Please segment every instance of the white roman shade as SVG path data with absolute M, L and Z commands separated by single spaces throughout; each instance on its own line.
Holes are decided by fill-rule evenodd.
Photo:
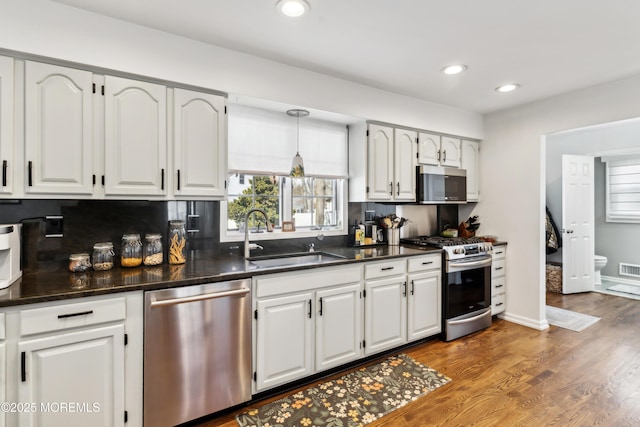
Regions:
M 285 111 L 279 112 L 234 104 L 229 106 L 228 119 L 228 166 L 230 172 L 235 172 L 289 176 L 292 159 L 296 152 L 296 119 L 287 115 Z M 300 118 L 300 154 L 304 160 L 306 176 L 333 178 L 347 178 L 348 174 L 348 141 L 346 125 L 318 120 L 311 117 Z
M 606 162 L 606 220 L 609 222 L 630 222 L 635 223 L 640 222 L 640 157 L 629 157 L 622 159 L 618 157 L 614 159 L 608 158 L 601 159 Z

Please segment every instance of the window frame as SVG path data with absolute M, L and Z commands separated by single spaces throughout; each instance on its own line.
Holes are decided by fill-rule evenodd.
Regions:
M 640 169 L 640 157 L 636 156 L 628 157 L 603 157 L 602 159 L 605 163 L 605 221 L 609 223 L 640 223 L 640 209 L 631 211 L 614 209 L 612 205 L 612 194 L 610 190 L 612 185 L 611 181 L 613 176 L 611 169 L 617 167 L 634 166 Z M 640 173 L 636 173 L 634 177 L 635 181 L 627 183 L 627 185 L 640 187 Z
M 273 232 L 255 233 L 250 233 L 250 240 L 255 241 L 299 238 L 325 236 L 338 236 L 347 234 L 348 204 L 348 179 L 337 177 L 315 177 L 309 176 L 308 178 L 333 179 L 336 180 L 335 190 L 336 210 L 341 210 L 342 214 L 335 227 L 323 227 L 316 229 L 309 227 L 298 228 L 294 231 L 286 232 L 279 227 L 275 228 Z M 228 200 L 220 201 L 220 219 L 219 223 L 220 231 L 220 242 L 233 242 L 244 241 L 245 230 L 227 230 L 228 216 Z M 280 195 L 280 221 L 288 221 L 293 219 L 293 215 L 286 215 L 285 212 L 292 212 L 292 197 L 291 184 L 283 186 L 281 182 Z M 273 174 L 252 172 L 253 173 L 246 172 L 245 175 L 260 176 L 268 176 Z M 290 182 L 290 177 L 278 175 Z

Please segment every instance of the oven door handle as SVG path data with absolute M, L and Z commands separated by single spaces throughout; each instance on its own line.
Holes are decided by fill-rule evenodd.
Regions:
M 476 316 L 459 320 L 451 320 L 446 322 L 450 325 L 458 325 L 468 323 L 470 323 L 487 316 L 487 312 L 491 317 L 491 309 L 486 309 L 488 310 Z
M 493 260 L 490 258 L 475 261 L 463 262 L 456 263 L 448 262 L 446 270 L 447 273 L 452 272 L 456 272 L 468 270 L 476 268 L 482 268 L 491 266 L 492 261 Z

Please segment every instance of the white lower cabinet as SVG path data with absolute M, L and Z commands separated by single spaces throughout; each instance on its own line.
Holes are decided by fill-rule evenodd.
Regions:
M 6 346 L 5 317 L 5 313 L 0 313 L 0 403 L 8 402 L 6 398 L 7 390 L 7 382 L 6 373 L 7 369 L 6 362 Z M 0 411 L 0 427 L 5 427 L 6 424 L 5 419 L 5 411 Z
M 348 267 L 322 268 L 307 272 L 295 272 L 254 277 L 255 312 L 254 317 L 254 377 L 255 393 L 358 359 L 361 355 L 361 317 L 361 267 Z
M 441 332 L 441 253 L 429 254 L 429 255 L 365 264 L 365 355 L 373 354 L 419 339 L 434 335 Z
M 501 245 L 493 247 L 491 274 L 491 293 L 492 315 L 503 313 L 505 311 L 506 293 L 506 246 Z
M 69 427 L 102 426 L 142 426 L 142 292 L 135 292 L 112 297 L 94 297 L 22 306 L 7 311 L 7 356 L 8 372 L 6 397 L 3 401 L 20 403 L 23 407 L 7 416 L 7 424 L 28 427 L 62 426 Z

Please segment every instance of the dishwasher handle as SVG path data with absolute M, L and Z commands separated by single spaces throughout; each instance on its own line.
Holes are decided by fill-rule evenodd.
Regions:
M 163 300 L 156 301 L 156 300 L 151 301 L 150 308 L 186 303 L 195 302 L 212 299 L 241 295 L 245 295 L 249 293 L 251 289 L 245 288 L 235 290 L 220 292 L 209 293 L 186 297 L 180 298 L 175 298 Z

